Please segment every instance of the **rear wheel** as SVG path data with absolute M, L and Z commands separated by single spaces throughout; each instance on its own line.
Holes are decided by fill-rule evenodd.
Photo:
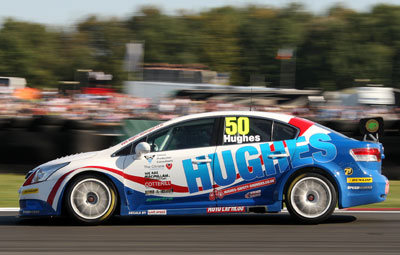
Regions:
M 83 175 L 72 181 L 68 188 L 65 199 L 66 203 L 66 208 L 69 216 L 74 220 L 80 223 L 89 224 L 98 224 L 105 221 L 111 217 L 117 205 L 116 192 L 113 184 L 107 179 L 103 177 L 94 175 Z
M 290 214 L 298 220 L 304 223 L 315 224 L 322 222 L 329 218 L 334 211 L 337 201 L 337 193 L 334 187 L 330 181 L 322 175 L 314 173 L 305 173 L 294 179 L 287 190 L 285 197 L 285 203 Z

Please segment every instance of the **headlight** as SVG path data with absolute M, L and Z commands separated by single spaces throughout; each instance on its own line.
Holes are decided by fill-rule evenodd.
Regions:
M 66 162 L 64 163 L 58 164 L 40 167 L 34 174 L 35 174 L 34 178 L 32 180 L 32 184 L 35 183 L 44 181 L 48 179 L 53 173 L 62 168 L 68 165 L 71 162 Z

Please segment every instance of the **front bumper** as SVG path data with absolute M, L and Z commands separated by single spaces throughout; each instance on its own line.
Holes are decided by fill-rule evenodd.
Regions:
M 19 215 L 21 217 L 44 216 L 54 216 L 58 215 L 56 211 L 46 202 L 41 200 L 35 199 L 21 199 L 19 202 L 20 206 Z
M 58 204 L 54 206 L 47 202 L 49 199 L 50 194 L 57 180 L 48 181 L 22 186 L 19 191 L 19 197 L 20 209 L 19 214 L 21 217 L 42 216 L 51 216 L 60 214 L 59 210 L 55 210 L 54 208 L 58 208 Z

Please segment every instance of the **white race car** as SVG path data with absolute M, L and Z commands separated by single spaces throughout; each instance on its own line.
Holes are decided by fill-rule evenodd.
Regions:
M 97 224 L 109 219 L 113 214 L 126 215 L 159 215 L 269 212 L 279 212 L 285 203 L 292 216 L 306 223 L 316 223 L 326 220 L 334 210 L 337 203 L 340 208 L 385 201 L 388 191 L 388 181 L 381 173 L 382 145 L 377 142 L 356 141 L 308 120 L 281 114 L 258 112 L 227 111 L 197 114 L 178 118 L 151 128 L 108 149 L 64 157 L 43 164 L 30 171 L 24 184 L 20 189 L 20 216 L 69 216 L 82 223 Z M 377 123 L 368 123 L 374 130 Z

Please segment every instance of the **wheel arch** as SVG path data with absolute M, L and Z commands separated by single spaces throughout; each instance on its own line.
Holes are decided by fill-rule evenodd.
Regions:
M 312 166 L 308 166 L 296 170 L 289 175 L 284 178 L 280 184 L 279 190 L 278 197 L 279 200 L 283 201 L 285 200 L 284 196 L 289 186 L 294 179 L 300 175 L 306 173 L 316 173 L 321 175 L 328 179 L 331 182 L 335 189 L 337 193 L 337 198 L 340 206 L 341 197 L 342 193 L 337 179 L 333 173 L 329 170 L 325 169 L 321 167 Z
M 117 192 L 116 191 L 117 201 L 117 207 L 113 214 L 120 213 L 121 209 L 121 202 L 124 197 L 123 185 L 119 185 L 117 184 L 121 182 L 118 179 L 110 175 L 100 171 L 92 170 L 86 170 L 88 171 L 83 171 L 75 174 L 75 175 L 70 178 L 64 186 L 61 194 L 59 199 L 58 206 L 60 210 L 62 215 L 65 215 L 66 208 L 65 201 L 66 191 L 70 186 L 73 181 L 81 176 L 86 175 L 90 175 L 99 176 L 104 178 L 108 180 L 114 187 Z

